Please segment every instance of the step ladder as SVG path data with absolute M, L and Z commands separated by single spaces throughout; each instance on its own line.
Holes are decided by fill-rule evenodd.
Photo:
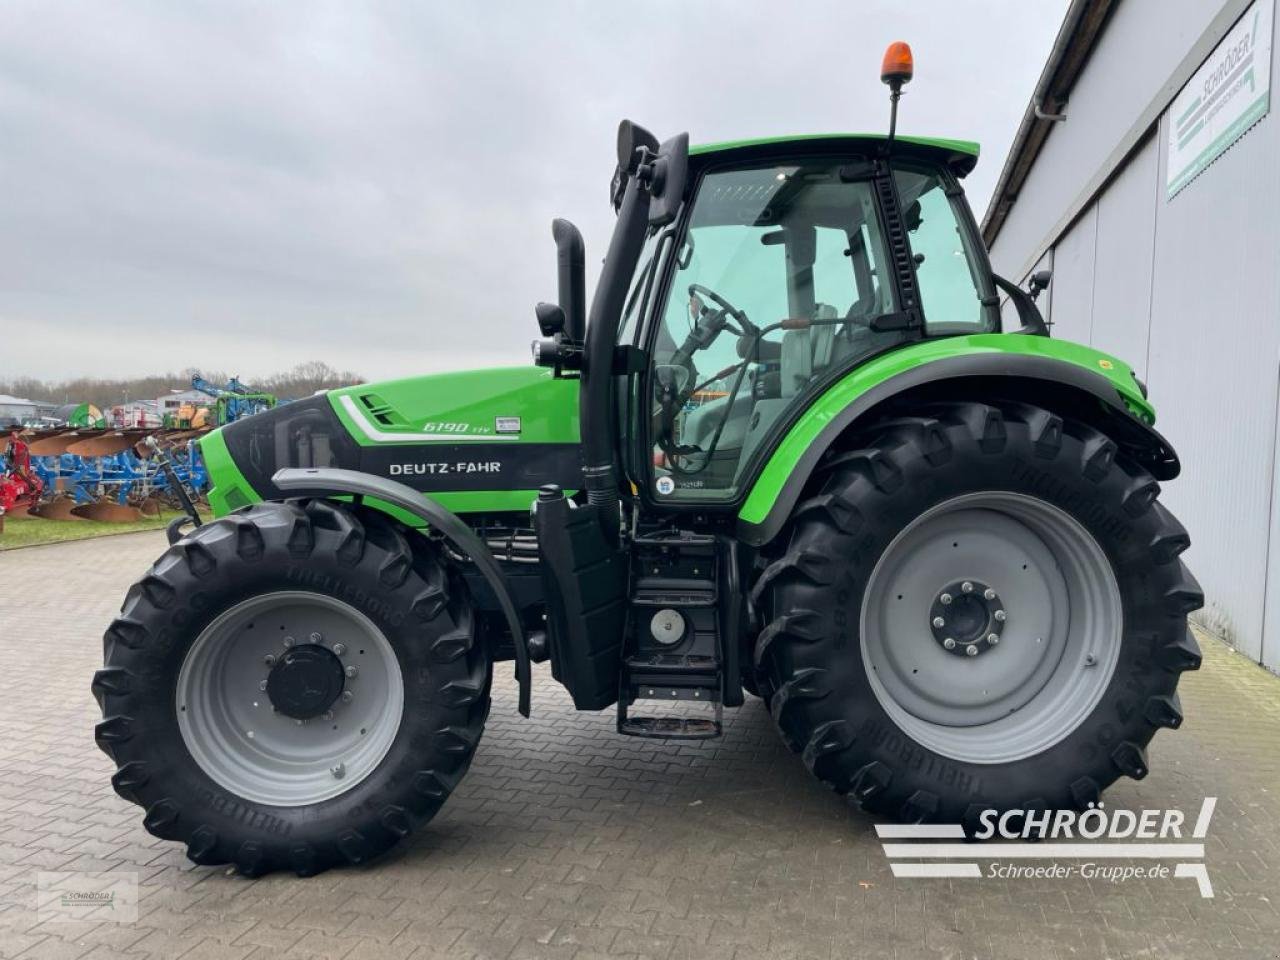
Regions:
M 618 701 L 617 730 L 624 735 L 666 739 L 708 739 L 723 734 L 723 675 L 719 581 L 720 550 L 715 537 L 681 532 L 665 532 L 636 539 L 627 634 Z M 632 716 L 630 706 L 641 701 L 679 703 L 683 708 L 693 703 L 709 704 L 712 717 L 693 717 L 682 715 Z

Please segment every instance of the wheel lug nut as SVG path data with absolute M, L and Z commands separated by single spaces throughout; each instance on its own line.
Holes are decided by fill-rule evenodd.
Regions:
M 312 632 L 309 636 L 309 641 L 313 644 L 319 644 L 323 639 L 322 635 L 318 632 Z
M 953 650 L 956 646 L 956 641 L 952 638 L 949 637 L 944 639 L 943 644 L 944 648 L 948 650 Z
M 358 668 L 354 665 L 348 665 L 345 669 L 345 675 L 349 678 L 355 678 L 358 674 Z
M 273 666 L 276 661 L 275 655 L 271 654 L 267 654 L 264 658 L 264 664 L 269 667 Z
M 966 593 L 971 593 L 974 588 L 971 582 L 966 581 L 962 583 L 961 588 L 962 592 Z
M 343 703 L 350 703 L 353 698 L 352 691 L 348 690 L 343 692 L 341 698 Z
M 340 779 L 344 777 L 345 773 L 345 766 L 342 762 L 330 768 L 330 772 L 335 779 Z
M 259 682 L 259 689 L 262 691 L 266 691 L 268 686 L 268 680 L 264 679 Z
M 977 646 L 971 644 L 966 647 L 966 654 L 971 657 L 976 656 L 979 652 Z
M 996 599 L 996 592 L 991 588 L 987 588 L 984 592 L 983 596 L 988 601 Z
M 951 594 L 947 593 L 942 593 L 938 599 L 940 603 L 944 605 L 948 605 L 952 602 L 953 598 Z
M 944 618 L 939 616 L 932 619 L 932 625 L 936 628 L 940 628 L 944 627 L 946 622 Z
M 999 609 L 994 612 L 993 616 L 996 621 L 1001 622 L 1005 622 L 1007 618 L 1007 614 L 1003 609 Z
M 291 648 L 295 643 L 295 639 L 291 636 L 286 636 L 283 640 L 283 646 L 286 648 Z
M 994 633 L 989 633 L 986 638 L 987 642 L 991 645 L 995 645 L 999 643 L 1000 638 L 998 634 Z
M 344 643 L 338 642 L 333 645 L 332 650 L 335 655 L 340 656 L 344 655 L 347 649 Z

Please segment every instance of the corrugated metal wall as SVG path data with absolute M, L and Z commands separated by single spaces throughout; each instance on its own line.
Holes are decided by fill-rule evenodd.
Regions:
M 1173 199 L 1166 198 L 1167 112 L 1050 249 L 1054 273 L 1051 300 L 1055 336 L 1086 342 L 1127 359 L 1148 382 L 1162 429 L 1182 455 L 1184 475 L 1167 485 L 1164 499 L 1190 530 L 1194 545 L 1186 558 L 1207 591 L 1202 623 L 1252 658 L 1280 672 L 1280 382 L 1280 106 L 1273 63 L 1272 112 Z M 1053 131 L 1014 208 L 991 253 L 997 268 L 1017 273 L 1045 237 L 1035 230 L 1054 224 L 1054 203 L 1069 204 L 1069 189 L 1049 182 L 1073 161 L 1106 157 L 1105 139 L 1138 119 L 1116 115 L 1128 101 L 1099 99 L 1096 91 L 1123 81 L 1157 89 L 1167 74 L 1135 80 L 1145 64 L 1144 42 L 1171 32 L 1191 44 L 1175 21 L 1207 23 L 1217 11 L 1215 3 L 1171 12 L 1167 4 L 1131 0 L 1122 4 L 1089 63 L 1070 101 L 1068 121 Z M 1161 45 L 1159 63 L 1176 62 L 1182 55 Z M 1072 182 L 1087 183 L 1093 171 L 1076 167 Z
M 1093 305 L 1090 343 L 1128 360 L 1144 380 L 1151 380 L 1148 366 L 1149 322 L 1153 289 L 1153 247 L 1159 190 L 1159 149 L 1156 138 L 1150 138 L 1136 153 L 1096 203 L 1095 271 L 1093 285 Z
M 1012 277 L 1019 272 L 1101 167 L 1144 109 L 1161 90 L 1176 67 L 1229 0 L 1122 0 L 1115 8 L 1085 68 L 1070 93 L 1066 123 L 1054 127 L 1000 233 L 995 250 L 998 270 Z
M 1206 624 L 1255 660 L 1262 657 L 1268 554 L 1280 564 L 1280 542 L 1269 545 L 1275 483 L 1276 408 L 1280 377 L 1280 239 L 1276 236 L 1280 217 L 1280 137 L 1270 116 L 1176 197 L 1159 205 L 1151 318 L 1150 383 L 1163 424 L 1184 456 L 1185 475 L 1170 486 L 1169 502 L 1193 532 L 1193 563 L 1207 590 Z M 1267 625 L 1273 649 L 1280 622 Z

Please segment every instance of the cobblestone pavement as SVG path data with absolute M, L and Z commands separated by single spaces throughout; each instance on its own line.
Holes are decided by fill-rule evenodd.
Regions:
M 1184 728 L 1157 736 L 1146 781 L 1122 781 L 1106 797 L 1113 807 L 1183 807 L 1193 819 L 1205 795 L 1220 797 L 1206 846 L 1215 899 L 1201 899 L 1192 879 L 1128 881 L 892 878 L 870 820 L 821 788 L 781 746 L 759 701 L 731 713 L 724 739 L 676 746 L 616 736 L 611 714 L 577 714 L 544 667 L 536 672 L 533 720 L 518 718 L 509 664 L 500 665 L 493 714 L 473 767 L 439 817 L 395 853 L 368 868 L 336 870 L 305 881 L 279 874 L 253 881 L 189 863 L 178 845 L 154 839 L 142 829 L 140 811 L 116 796 L 107 783 L 112 767 L 91 739 L 98 714 L 88 684 L 101 656 L 100 635 L 129 583 L 164 546 L 160 534 L 139 534 L 0 554 L 0 639 L 6 664 L 0 702 L 0 957 L 387 958 L 752 958 L 1274 958 L 1280 955 L 1280 680 L 1207 639 L 1203 671 L 1183 675 Z M 35 881 L 40 870 L 132 872 L 141 882 L 137 922 L 37 922 Z

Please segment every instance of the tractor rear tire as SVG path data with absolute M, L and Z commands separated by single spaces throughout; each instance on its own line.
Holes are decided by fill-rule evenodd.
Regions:
M 1199 586 L 1178 557 L 1190 543 L 1185 530 L 1159 502 L 1157 481 L 1096 429 L 1035 406 L 1013 401 L 994 404 L 944 402 L 876 423 L 824 461 L 752 592 L 764 626 L 754 647 L 756 676 L 784 741 L 823 782 L 872 811 L 903 822 L 965 823 L 971 829 L 981 810 L 1082 809 L 1122 774 L 1141 779 L 1148 771 L 1146 747 L 1159 727 L 1177 727 L 1183 720 L 1175 688 L 1182 671 L 1199 667 L 1200 655 L 1186 616 L 1204 602 Z
M 185 842 L 187 855 L 196 864 L 231 864 L 250 877 L 284 868 L 306 877 L 340 864 L 362 864 L 391 847 L 437 813 L 470 764 L 490 707 L 490 655 L 475 636 L 473 612 L 465 583 L 428 539 L 372 510 L 315 500 L 255 505 L 198 528 L 171 547 L 129 591 L 120 614 L 105 633 L 105 664 L 92 685 L 105 719 L 95 727 L 97 742 L 118 767 L 111 781 L 118 794 L 145 809 L 144 825 L 154 836 Z

